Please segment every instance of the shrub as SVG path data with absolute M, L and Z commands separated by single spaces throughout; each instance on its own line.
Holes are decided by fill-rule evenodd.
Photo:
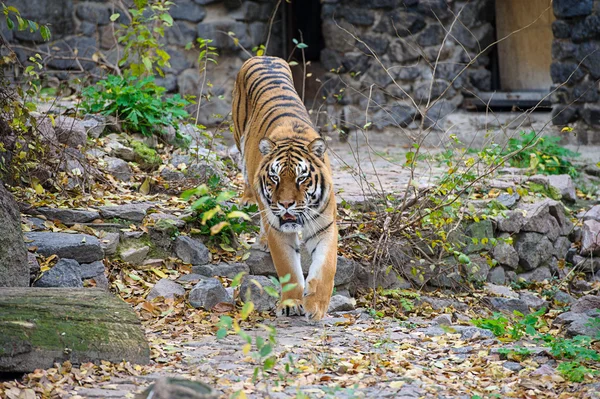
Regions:
M 170 97 L 164 96 L 166 89 L 155 84 L 154 77 L 139 78 L 132 76 L 124 77 L 109 75 L 107 79 L 99 81 L 96 85 L 84 89 L 82 106 L 85 112 L 116 116 L 121 120 L 126 131 L 138 132 L 146 136 L 163 133 L 165 128 L 172 126 L 175 130 L 178 138 L 184 139 L 179 130 L 179 123 L 190 116 L 184 108 L 191 103 L 177 94 Z
M 568 159 L 579 156 L 579 154 L 572 151 L 559 145 L 560 137 L 540 137 L 533 131 L 529 133 L 521 132 L 521 139 L 513 138 L 509 139 L 507 147 L 503 153 L 505 155 L 518 151 L 509 161 L 512 166 L 522 168 L 530 168 L 532 172 L 552 175 L 561 174 L 567 174 L 574 178 L 578 174 L 574 166 Z

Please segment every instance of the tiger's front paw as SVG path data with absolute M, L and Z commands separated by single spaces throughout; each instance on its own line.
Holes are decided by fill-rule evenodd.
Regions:
M 303 316 L 305 313 L 303 305 L 303 301 L 299 299 L 285 299 L 280 302 L 277 307 L 276 312 L 276 316 L 279 317 L 288 316 L 286 317 L 298 315 L 299 316 Z
M 303 304 L 306 318 L 309 320 L 319 320 L 323 318 L 327 312 L 331 296 L 331 289 L 328 287 L 332 284 L 327 284 L 317 280 L 312 280 L 307 282 L 304 292 Z

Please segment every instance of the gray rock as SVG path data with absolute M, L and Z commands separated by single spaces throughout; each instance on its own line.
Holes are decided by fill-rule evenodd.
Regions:
M 174 19 L 183 20 L 197 23 L 202 21 L 206 16 L 206 12 L 205 8 L 200 5 L 196 4 L 189 0 L 182 0 L 177 2 L 174 6 L 170 8 L 169 12 Z
M 492 222 L 489 220 L 484 220 L 477 223 L 473 223 L 467 226 L 465 230 L 465 234 L 471 239 L 468 239 L 467 245 L 464 251 L 468 254 L 485 250 L 492 250 L 492 245 L 489 240 L 494 237 L 494 232 Z M 485 238 L 488 238 L 488 242 L 484 244 L 481 240 Z M 477 243 L 473 243 L 473 239 L 477 239 Z
M 517 372 L 523 369 L 524 368 L 519 362 L 509 361 L 505 361 L 502 366 L 505 368 L 514 372 Z
M 269 311 L 275 309 L 278 299 L 266 293 L 262 287 L 270 286 L 274 288 L 280 293 L 280 286 L 276 285 L 266 276 L 248 275 L 243 278 L 240 290 L 240 297 L 244 302 L 253 301 L 256 311 Z
M 545 280 L 549 280 L 552 278 L 552 274 L 548 266 L 541 266 L 529 272 L 518 274 L 518 277 L 523 279 L 528 282 L 541 282 Z
M 94 210 L 79 209 L 61 208 L 57 208 L 44 207 L 40 208 L 36 208 L 36 212 L 44 216 L 49 219 L 54 220 L 59 220 L 65 223 L 88 223 L 96 219 L 100 218 L 99 212 Z
M 84 115 L 84 119 L 82 124 L 86 131 L 88 137 L 92 139 L 96 139 L 100 137 L 104 132 L 107 122 L 106 117 L 102 115 L 92 114 Z
M 494 297 L 485 297 L 484 299 L 494 310 L 502 312 L 507 312 L 511 314 L 516 310 L 524 314 L 529 314 L 529 309 L 525 302 L 519 299 L 510 298 Z
M 120 219 L 136 222 L 142 222 L 146 216 L 147 210 L 154 205 L 147 203 L 132 203 L 130 204 L 119 205 L 113 206 L 106 206 L 100 207 L 100 212 L 101 216 L 105 219 L 111 219 L 115 218 Z
M 583 223 L 581 245 L 581 249 L 580 253 L 584 256 L 592 254 L 596 255 L 600 255 L 600 222 L 593 220 L 588 220 Z
M 445 325 L 449 326 L 452 325 L 452 321 L 451 316 L 450 314 L 443 314 L 436 317 L 432 320 L 432 324 L 435 325 Z
M 453 327 L 461 334 L 461 339 L 466 340 L 472 340 L 476 338 L 485 339 L 491 339 L 495 338 L 494 334 L 489 330 L 471 326 L 457 326 Z
M 573 258 L 573 265 L 578 266 L 582 270 L 589 273 L 593 273 L 600 270 L 600 258 L 596 257 L 592 255 L 586 257 L 575 255 Z
M 572 202 L 576 201 L 577 199 L 574 183 L 569 175 L 564 174 L 562 175 L 548 175 L 549 185 L 558 191 L 561 195 L 564 200 Z
M 96 25 L 105 25 L 110 23 L 111 9 L 106 5 L 93 2 L 84 2 L 78 4 L 76 10 L 76 14 L 81 20 L 88 21 Z
M 339 295 L 335 295 L 331 297 L 329 305 L 328 312 L 334 312 L 351 311 L 355 309 L 355 305 L 356 301 L 352 298 L 349 298 L 345 296 Z
M 167 167 L 160 172 L 160 174 L 163 179 L 163 180 L 172 182 L 175 181 L 181 181 L 185 180 L 185 174 L 178 170 Z
M 29 268 L 29 272 L 32 279 L 35 278 L 40 271 L 40 267 L 39 263 L 35 254 L 28 252 L 27 253 L 27 257 Z
M 207 310 L 210 310 L 219 303 L 232 303 L 233 299 L 225 289 L 219 280 L 215 278 L 208 278 L 198 282 L 191 290 L 188 298 L 191 305 L 195 308 L 203 308 Z
M 73 259 L 81 263 L 91 263 L 104 258 L 104 253 L 101 247 L 100 242 L 96 237 L 85 234 L 73 234 L 45 232 L 29 232 L 25 234 L 26 244 L 29 248 L 36 247 L 36 252 L 44 256 L 49 256 L 55 254 L 60 258 Z
M 211 255 L 207 247 L 199 240 L 186 236 L 178 236 L 175 242 L 175 252 L 178 257 L 185 262 L 194 265 L 203 265 L 209 263 L 211 259 Z
M 116 254 L 118 246 L 120 241 L 120 233 L 112 233 L 108 232 L 110 233 L 105 233 L 99 238 L 101 247 L 103 249 L 105 256 L 111 256 Z
M 555 294 L 553 299 L 557 301 L 558 302 L 565 304 L 570 304 L 576 301 L 572 296 L 565 292 L 561 291 L 557 291 Z
M 337 268 L 334 280 L 334 286 L 338 286 L 343 285 L 349 283 L 353 281 L 355 276 L 355 272 L 357 268 L 357 263 L 353 260 L 338 256 L 337 264 Z
M 567 327 L 566 331 L 566 335 L 570 337 L 581 335 L 596 337 L 600 334 L 600 327 L 598 327 L 598 323 L 594 324 L 590 322 L 591 317 L 587 315 L 580 315 L 583 317 L 579 317 L 575 320 Z M 594 317 L 600 317 L 600 313 L 596 313 L 591 315 Z
M 270 253 L 257 249 L 250 249 L 250 255 L 246 261 L 252 275 L 271 276 L 275 276 L 277 275 L 275 267 L 271 257 Z
M 192 272 L 203 276 L 213 277 L 211 276 L 221 276 L 229 278 L 233 278 L 241 272 L 250 273 L 250 270 L 247 264 L 241 263 L 228 263 L 222 262 L 215 265 L 211 264 L 192 266 Z
M 106 148 L 110 150 L 110 153 L 116 157 L 121 159 L 125 161 L 136 161 L 136 154 L 132 148 L 124 145 L 120 142 L 116 140 L 111 140 L 106 144 Z
M 527 271 L 533 270 L 543 263 L 551 259 L 554 248 L 550 240 L 543 234 L 530 232 L 519 234 L 515 243 L 515 248 L 519 256 L 519 264 Z
M 147 216 L 146 221 L 153 223 L 158 223 L 162 221 L 171 224 L 177 228 L 180 229 L 185 227 L 185 221 L 177 217 L 177 216 L 161 212 L 155 212 L 157 213 L 152 213 Z
M 134 265 L 140 265 L 144 260 L 148 254 L 150 250 L 150 246 L 145 246 L 137 248 L 131 248 L 121 251 L 120 256 L 123 261 L 130 263 Z
M 82 277 L 79 264 L 76 260 L 70 259 L 60 259 L 49 271 L 45 272 L 39 280 L 34 283 L 34 286 L 39 287 L 83 287 Z
M 87 142 L 87 132 L 85 126 L 83 125 L 83 121 L 73 118 L 61 115 L 55 119 L 55 132 L 60 143 L 65 144 L 76 149 L 79 146 L 84 146 Z
M 554 0 L 552 4 L 554 13 L 557 18 L 567 18 L 585 16 L 591 13 L 593 9 L 593 0 Z
M 553 62 L 550 67 L 550 73 L 553 83 L 558 84 L 563 84 L 567 82 L 572 84 L 577 82 L 581 80 L 585 75 L 581 67 L 576 62 L 569 61 L 565 62 Z
M 96 262 L 85 264 L 80 264 L 80 272 L 82 279 L 86 279 L 93 278 L 101 274 L 104 274 L 105 268 L 103 261 L 94 261 Z
M 578 299 L 571 307 L 571 312 L 578 313 L 584 313 L 591 310 L 595 310 L 600 309 L 600 296 L 587 295 Z
M 588 211 L 583 211 L 578 214 L 577 213 L 577 218 L 582 219 L 585 221 L 588 220 L 594 220 L 600 222 L 600 205 L 596 205 L 587 210 Z
M 544 307 L 548 310 L 549 302 L 542 299 L 530 292 L 521 292 L 519 295 L 519 299 L 526 304 L 527 307 L 536 310 L 538 310 Z
M 557 238 L 557 239 L 554 243 L 554 251 L 553 255 L 558 259 L 565 259 L 567 255 L 568 250 L 571 248 L 571 242 L 568 237 L 562 236 L 561 236 Z
M 133 175 L 133 173 L 128 163 L 121 159 L 113 157 L 105 157 L 104 160 L 106 163 L 106 170 L 117 179 L 121 181 L 130 181 Z
M 2 220 L 2 225 L 0 237 L 0 287 L 25 287 L 29 286 L 30 274 L 28 259 L 28 253 L 23 240 L 23 235 L 21 227 L 21 220 L 18 205 L 12 196 L 0 180 L 0 220 Z
M 487 281 L 493 284 L 497 284 L 500 285 L 505 284 L 506 280 L 506 276 L 504 268 L 500 266 L 495 266 L 497 267 L 492 268 L 489 273 L 487 277 Z
M 521 228 L 523 215 L 521 211 L 517 210 L 513 210 L 511 211 L 507 211 L 504 215 L 500 215 L 494 218 L 497 225 L 497 229 L 501 232 L 514 233 L 518 233 Z
M 492 251 L 493 258 L 498 261 L 502 265 L 508 267 L 512 269 L 517 269 L 519 262 L 519 256 L 517 252 L 513 246 L 501 240 L 499 240 L 497 244 Z M 503 238 L 506 236 L 502 235 L 501 238 Z
M 484 285 L 484 290 L 496 295 L 502 296 L 507 298 L 511 298 L 515 299 L 519 297 L 519 295 L 509 287 L 501 285 L 498 285 L 489 283 Z
M 150 301 L 157 297 L 169 298 L 173 298 L 185 295 L 185 290 L 182 286 L 175 282 L 165 278 L 163 278 L 158 281 L 150 291 L 146 299 Z
M 180 283 L 184 283 L 189 282 L 197 283 L 198 281 L 203 280 L 207 278 L 207 276 L 199 274 L 194 273 L 190 273 L 190 274 L 180 276 L 176 281 Z
M 503 191 L 496 199 L 497 202 L 510 209 L 510 208 L 514 207 L 520 198 L 520 196 L 518 193 L 514 192 L 511 194 L 504 192 Z

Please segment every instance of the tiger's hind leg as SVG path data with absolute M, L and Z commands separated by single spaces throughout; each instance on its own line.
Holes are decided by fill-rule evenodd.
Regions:
M 281 294 L 280 302 L 277 307 L 276 314 L 279 318 L 281 316 L 304 315 L 302 295 L 304 290 L 304 278 L 301 267 L 300 256 L 300 241 L 297 233 L 282 233 L 270 228 L 268 232 L 268 242 L 272 257 L 278 276 L 282 278 L 289 274 L 291 278 L 282 285 L 295 284 L 293 288 Z

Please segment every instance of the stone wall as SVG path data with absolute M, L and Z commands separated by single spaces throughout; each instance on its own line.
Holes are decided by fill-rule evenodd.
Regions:
M 598 90 L 598 80 L 600 76 L 600 0 L 553 0 L 554 13 L 557 18 L 552 27 L 554 38 L 552 46 L 552 57 L 551 74 L 553 82 L 559 86 L 553 98 L 553 122 L 558 125 L 564 125 L 577 119 L 581 118 L 589 125 L 600 126 L 600 96 Z
M 173 27 L 167 30 L 163 40 L 171 57 L 171 67 L 166 69 L 165 77 L 157 80 L 171 92 L 198 95 L 203 82 L 197 64 L 198 50 L 185 50 L 186 43 L 193 42 L 199 37 L 211 39 L 219 54 L 218 65 L 209 65 L 208 81 L 210 85 L 204 85 L 205 91 L 211 93 L 212 101 L 203 101 L 200 118 L 201 123 L 214 124 L 223 119 L 230 112 L 230 99 L 234 76 L 247 55 L 240 46 L 250 51 L 253 47 L 266 42 L 269 19 L 274 10 L 275 0 L 240 1 L 232 0 L 176 0 L 170 11 L 174 21 Z M 16 6 L 24 17 L 51 26 L 52 42 L 44 44 L 39 34 L 26 31 L 12 32 L 3 25 L 2 33 L 13 46 L 21 62 L 26 63 L 29 56 L 36 52 L 41 53 L 49 81 L 65 80 L 90 76 L 97 78 L 105 76 L 111 69 L 106 65 L 116 65 L 121 49 L 117 46 L 114 31 L 119 25 L 111 23 L 110 16 L 116 12 L 121 14 L 118 22 L 129 23 L 121 7 L 124 2 L 112 0 L 8 0 L 6 4 Z M 268 51 L 277 54 L 281 52 L 282 39 L 280 22 L 274 23 Z M 232 31 L 239 40 L 238 46 L 228 34 Z M 100 59 L 100 63 L 93 62 L 93 58 Z
M 490 58 L 487 53 L 480 54 L 493 40 L 494 1 L 490 0 L 453 1 L 439 0 L 357 0 L 351 1 L 325 0 L 322 9 L 323 31 L 326 45 L 321 54 L 321 62 L 327 70 L 335 71 L 326 78 L 329 104 L 334 106 L 329 108 L 330 113 L 339 110 L 339 105 L 347 107 L 343 110 L 345 119 L 352 119 L 352 115 L 363 114 L 370 97 L 373 123 L 377 129 L 391 125 L 405 127 L 419 119 L 429 101 L 443 97 L 425 116 L 427 126 L 452 111 L 463 102 L 463 93 L 481 90 L 488 92 L 491 88 Z

